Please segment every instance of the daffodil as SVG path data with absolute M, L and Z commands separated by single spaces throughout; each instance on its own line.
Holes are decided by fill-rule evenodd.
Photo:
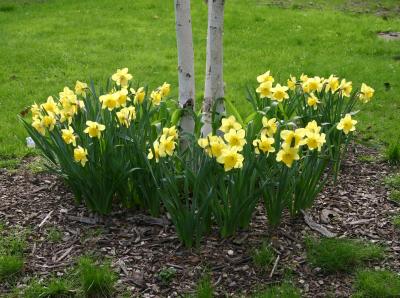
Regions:
M 255 148 L 255 153 L 259 155 L 261 150 L 265 154 L 267 154 L 271 152 L 275 152 L 275 147 L 274 149 L 273 145 L 275 141 L 274 138 L 268 137 L 264 135 L 261 135 L 260 139 L 256 139 L 253 141 L 253 145 Z
M 329 92 L 329 90 L 332 94 L 336 92 L 339 88 L 339 80 L 336 76 L 332 75 L 330 75 L 330 77 L 326 80 L 325 81 L 326 85 L 325 90 L 325 92 Z
M 132 120 L 134 120 L 136 117 L 136 112 L 135 107 L 131 106 L 130 107 L 126 107 L 117 112 L 116 115 L 120 124 L 126 126 L 128 128 Z
M 346 82 L 345 78 L 344 80 L 343 78 L 342 80 L 339 87 L 341 91 L 342 95 L 342 96 L 349 97 L 350 97 L 352 89 L 352 82 Z
M 35 103 L 32 105 L 31 106 L 30 111 L 31 109 L 32 117 L 33 119 L 40 116 L 41 112 L 40 107 Z
M 153 146 L 153 150 L 151 148 L 150 147 L 149 152 L 147 156 L 148 159 L 151 160 L 154 158 L 158 164 L 160 156 L 159 147 L 159 142 L 157 140 L 153 142 Z M 154 150 L 154 153 L 153 155 L 153 151 Z
M 277 102 L 281 102 L 285 99 L 288 99 L 289 97 L 288 93 L 286 92 L 288 89 L 288 87 L 286 86 L 282 86 L 278 83 L 275 87 L 271 88 L 272 98 L 274 100 L 279 101 Z
M 99 97 L 99 99 L 102 104 L 102 109 L 106 109 L 107 108 L 110 112 L 118 106 L 118 97 L 113 94 L 107 94 Z
M 217 162 L 222 164 L 224 165 L 224 169 L 225 171 L 229 171 L 235 168 L 242 168 L 243 166 L 244 156 L 239 153 L 231 148 L 225 148 L 227 149 L 223 149 L 221 155 L 217 158 Z
M 308 133 L 319 133 L 321 129 L 321 126 L 320 128 L 315 120 L 312 121 L 308 122 L 308 123 L 305 128 L 305 132 L 307 136 Z
M 245 130 L 241 129 L 239 130 L 231 129 L 229 132 L 224 134 L 224 138 L 227 142 L 230 147 L 235 150 L 239 151 L 243 150 L 243 146 L 246 144 L 245 135 Z
M 125 68 L 121 69 L 117 69 L 116 73 L 112 75 L 112 80 L 116 82 L 117 85 L 123 87 L 121 88 L 125 88 L 128 86 L 129 82 L 132 78 L 132 75 L 128 73 L 128 68 Z
M 310 78 L 307 80 L 308 88 L 308 93 L 311 92 L 316 91 L 320 92 L 322 89 L 323 85 L 320 77 L 316 76 L 317 77 Z
M 298 148 L 301 144 L 301 142 L 305 135 L 305 129 L 299 128 L 294 131 L 290 130 L 283 130 L 280 135 L 284 142 L 286 144 L 291 147 Z
M 225 133 L 227 133 L 232 129 L 238 130 L 242 128 L 241 124 L 237 122 L 235 117 L 234 116 L 230 116 L 227 118 L 223 118 L 221 122 L 221 128 L 220 126 L 219 130 Z
M 78 80 L 77 79 L 75 86 L 75 94 L 77 95 L 81 95 L 82 97 L 86 97 L 86 90 L 88 89 L 88 85 L 86 83 L 82 82 L 81 82 Z
M 287 81 L 287 85 L 290 90 L 295 90 L 297 81 L 296 79 L 297 78 L 290 75 L 290 77 Z
M 55 104 L 54 100 L 52 96 L 49 96 L 46 102 L 41 105 L 44 110 L 49 114 L 54 115 L 59 113 L 59 110 L 56 103 Z
M 177 140 L 178 138 L 178 131 L 175 126 L 173 126 L 169 128 L 165 127 L 163 129 L 163 136 L 164 134 L 167 138 L 168 137 L 172 136 L 174 140 Z
M 341 119 L 337 126 L 338 131 L 339 130 L 342 130 L 346 135 L 350 132 L 355 131 L 355 126 L 357 123 L 357 121 L 352 119 L 350 114 L 346 114 L 344 118 Z
M 209 139 L 209 151 L 210 155 L 216 158 L 217 158 L 222 155 L 223 150 L 227 147 L 222 138 L 218 136 L 210 136 Z
M 154 90 L 153 92 L 152 90 L 150 97 L 153 105 L 157 106 L 160 105 L 162 98 L 162 96 L 159 90 Z
M 310 87 L 308 81 L 304 81 L 306 82 L 302 82 L 301 86 L 304 93 L 310 93 Z
M 134 103 L 137 104 L 142 104 L 142 103 L 144 100 L 145 96 L 145 92 L 144 87 L 140 87 L 136 90 L 132 88 L 130 90 L 133 95 L 134 95 Z
M 268 119 L 267 117 L 263 116 L 262 121 L 263 126 L 262 133 L 270 137 L 272 137 L 275 133 L 277 130 L 277 123 L 276 118 L 274 118 Z
M 78 147 L 74 149 L 74 157 L 75 161 L 81 163 L 82 166 L 84 167 L 87 161 L 88 161 L 87 156 L 88 154 L 87 149 L 83 148 L 80 146 L 78 146 Z
M 83 131 L 88 134 L 90 135 L 88 136 L 92 138 L 95 137 L 100 138 L 101 136 L 101 132 L 105 130 L 105 126 L 96 122 L 90 121 L 86 121 L 87 128 Z
M 257 93 L 260 93 L 260 98 L 266 98 L 266 97 L 270 98 L 272 94 L 271 92 L 272 86 L 272 81 L 268 81 L 261 83 L 257 89 L 256 90 Z
M 162 97 L 168 96 L 170 92 L 170 84 L 169 84 L 165 82 L 164 82 L 162 86 L 160 86 L 159 91 L 160 89 L 160 93 Z
M 311 150 L 318 149 L 320 152 L 323 145 L 326 142 L 325 135 L 323 132 L 322 134 L 316 133 L 308 133 L 306 139 L 304 140 L 304 144 L 307 145 L 308 149 Z
M 31 125 L 42 135 L 44 136 L 46 132 L 45 127 L 42 122 L 39 118 L 35 118 Z
M 312 93 L 311 93 L 307 100 L 307 105 L 311 107 L 315 110 L 318 108 L 318 105 L 320 102 L 316 96 Z
M 375 90 L 369 86 L 364 83 L 362 83 L 361 87 L 361 91 L 359 95 L 360 100 L 364 103 L 366 103 L 370 101 L 374 94 Z
M 300 79 L 303 83 L 307 81 L 309 79 L 308 76 L 302 73 L 300 77 Z
M 71 105 L 76 105 L 77 103 L 77 97 L 75 93 L 70 89 L 68 87 L 64 87 L 63 91 L 59 93 L 59 100 L 60 102 L 64 108 Z
M 299 160 L 300 158 L 299 154 L 298 153 L 298 148 L 296 148 L 292 147 L 287 144 L 284 144 L 281 149 L 277 154 L 276 159 L 278 162 L 282 162 L 285 163 L 286 166 L 290 168 L 295 160 Z
M 130 100 L 128 96 L 128 90 L 123 88 L 122 89 L 114 93 L 113 96 L 114 96 L 117 103 L 117 107 L 121 107 L 119 106 L 125 107 L 128 100 L 129 102 Z
M 72 127 L 70 126 L 69 125 L 68 129 L 63 129 L 61 130 L 62 134 L 62 138 L 66 144 L 72 144 L 75 148 L 76 144 L 76 136 L 74 135 L 74 131 Z
M 163 135 L 160 137 L 159 146 L 159 153 L 160 157 L 164 157 L 168 155 L 171 156 L 173 155 L 175 148 L 176 142 L 175 144 L 174 138 L 173 136 L 165 137 L 167 136 Z
M 43 126 L 49 130 L 50 131 L 52 131 L 53 130 L 56 123 L 56 121 L 55 117 L 51 114 L 44 116 L 41 121 Z
M 269 82 L 273 83 L 274 81 L 274 80 L 273 76 L 270 75 L 270 71 L 265 72 L 264 74 L 257 76 L 257 80 L 260 84 L 265 82 Z

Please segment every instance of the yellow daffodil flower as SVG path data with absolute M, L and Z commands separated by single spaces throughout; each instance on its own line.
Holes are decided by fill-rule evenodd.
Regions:
M 123 88 L 122 89 L 114 93 L 113 96 L 114 96 L 117 103 L 117 107 L 121 107 L 119 106 L 125 107 L 128 100 L 129 102 L 130 100 L 128 96 L 128 90 Z
M 78 146 L 78 147 L 74 149 L 74 158 L 76 162 L 80 162 L 83 167 L 84 167 L 87 161 L 88 161 L 87 156 L 88 154 L 87 149 L 85 149 L 80 146 Z
M 280 135 L 284 142 L 286 144 L 291 147 L 298 148 L 301 144 L 301 142 L 305 135 L 305 129 L 301 128 L 299 128 L 294 131 L 290 130 L 283 130 Z
M 338 131 L 339 130 L 342 130 L 346 135 L 350 132 L 355 131 L 355 126 L 357 123 L 357 121 L 352 119 L 350 114 L 346 114 L 344 118 L 341 119 L 337 126 Z
M 162 98 L 162 96 L 160 92 L 156 90 L 154 90 L 153 92 L 152 90 L 150 97 L 153 105 L 157 106 L 160 105 Z
M 241 151 L 243 150 L 243 146 L 246 144 L 245 135 L 245 130 L 241 129 L 239 130 L 231 129 L 229 132 L 224 134 L 224 138 L 227 142 L 231 148 L 237 151 Z
M 76 105 L 77 103 L 77 97 L 75 93 L 70 89 L 68 87 L 64 87 L 63 91 L 59 93 L 59 100 L 60 102 L 64 108 L 71 105 Z
M 308 76 L 302 73 L 300 77 L 300 79 L 303 83 L 307 81 L 308 81 L 309 77 L 308 79 Z
M 88 134 L 90 135 L 88 136 L 92 138 L 95 137 L 100 138 L 101 136 L 101 132 L 105 130 L 105 126 L 96 122 L 90 121 L 86 121 L 87 128 L 83 131 Z
M 177 140 L 178 138 L 178 131 L 175 126 L 173 126 L 169 128 L 164 127 L 163 130 L 163 136 L 164 134 L 167 138 L 168 137 L 172 136 L 174 140 Z
M 59 113 L 59 110 L 57 105 L 54 101 L 53 97 L 51 96 L 49 96 L 45 104 L 44 102 L 41 106 L 49 115 L 54 115 Z
M 270 71 L 265 72 L 264 74 L 257 76 L 257 80 L 260 84 L 265 82 L 269 82 L 273 83 L 274 82 L 274 78 L 270 75 Z
M 260 93 L 260 98 L 270 98 L 272 94 L 271 92 L 272 86 L 272 81 L 268 81 L 260 84 L 258 88 L 256 90 L 257 93 Z
M 31 109 L 32 119 L 33 119 L 40 116 L 41 115 L 41 111 L 39 106 L 35 103 L 32 105 L 31 106 L 30 111 Z
M 227 149 L 223 149 L 221 155 L 217 158 L 217 162 L 222 164 L 224 165 L 224 169 L 225 171 L 229 171 L 235 168 L 242 168 L 243 166 L 244 156 L 239 153 L 231 148 L 225 148 Z
M 323 85 L 320 77 L 316 76 L 317 77 L 309 78 L 307 81 L 308 88 L 308 92 L 307 93 L 311 92 L 316 91 L 320 92 L 322 89 Z
M 330 77 L 326 80 L 325 81 L 326 85 L 325 90 L 325 92 L 329 92 L 329 90 L 332 94 L 336 92 L 339 88 L 339 80 L 336 76 L 332 75 L 330 75 Z
M 142 103 L 144 100 L 145 96 L 145 92 L 144 87 L 140 87 L 136 90 L 135 91 L 132 87 L 130 90 L 131 92 L 134 96 L 134 103 L 137 104 L 142 104 Z
M 76 136 L 74 135 L 74 131 L 72 127 L 70 126 L 69 125 L 68 129 L 63 129 L 61 130 L 62 134 L 62 138 L 66 144 L 72 144 L 75 148 L 76 144 Z
M 311 93 L 307 100 L 307 102 L 308 106 L 312 107 L 315 111 L 318 107 L 318 105 L 320 102 L 316 96 L 312 93 Z
M 52 131 L 53 130 L 56 123 L 56 120 L 52 114 L 48 115 L 45 115 L 42 119 L 41 121 L 43 126 L 49 130 L 50 131 Z
M 237 122 L 235 117 L 234 116 L 230 116 L 227 118 L 223 118 L 221 122 L 221 128 L 220 126 L 219 130 L 225 133 L 227 133 L 232 129 L 238 130 L 242 128 L 241 124 Z
M 359 95 L 360 100 L 364 103 L 368 103 L 370 101 L 374 94 L 375 90 L 369 86 L 364 83 L 362 83 L 361 88 L 361 93 Z
M 136 112 L 135 107 L 131 106 L 130 107 L 126 107 L 117 112 L 116 115 L 120 124 L 123 125 L 127 127 L 129 127 L 130 124 L 132 120 L 136 119 Z
M 129 82 L 133 77 L 132 75 L 128 73 L 128 68 L 125 68 L 121 69 L 117 69 L 116 73 L 111 76 L 112 80 L 116 82 L 117 85 L 122 87 L 123 88 L 127 88 L 129 83 Z
M 296 78 L 296 77 L 290 75 L 290 77 L 287 81 L 287 85 L 289 89 L 293 91 L 294 89 L 295 91 L 297 81 Z
M 167 136 L 163 135 L 160 137 L 159 146 L 159 153 L 160 157 L 164 157 L 168 155 L 171 156 L 173 155 L 175 148 L 176 142 L 175 144 L 174 138 L 173 136 L 165 137 Z
M 278 83 L 275 87 L 271 88 L 272 98 L 274 100 L 279 101 L 277 102 L 281 102 L 285 99 L 288 99 L 289 97 L 288 93 L 286 92 L 288 89 L 288 87 L 286 86 L 282 86 Z
M 262 120 L 263 128 L 261 132 L 261 134 L 264 134 L 270 137 L 271 137 L 276 133 L 277 129 L 277 123 L 276 118 L 268 119 L 267 117 L 263 116 Z
M 307 145 L 308 149 L 311 150 L 318 149 L 320 152 L 323 145 L 326 142 L 325 135 L 324 133 L 320 134 L 316 133 L 309 133 L 308 132 L 307 137 L 304 141 L 304 144 Z
M 257 139 L 253 140 L 253 145 L 255 148 L 255 153 L 259 155 L 261 150 L 265 155 L 265 153 L 269 154 L 271 152 L 275 152 L 275 148 L 271 145 L 273 145 L 275 141 L 274 138 L 268 137 L 264 135 L 261 135 L 260 139 Z
M 290 168 L 295 160 L 299 160 L 301 158 L 300 157 L 298 153 L 298 148 L 294 148 L 286 144 L 285 143 L 282 147 L 282 149 L 278 152 L 276 157 L 276 161 L 285 163 L 286 166 Z
M 86 97 L 86 90 L 88 89 L 88 85 L 86 83 L 82 82 L 81 82 L 78 80 L 77 79 L 75 86 L 75 94 L 77 95 L 81 95 L 82 97 Z
M 111 111 L 118 106 L 118 97 L 113 94 L 107 94 L 99 97 L 99 99 L 102 104 L 102 109 L 106 109 L 106 108 L 110 111 Z
M 39 118 L 35 118 L 31 125 L 42 135 L 44 136 L 46 132 L 45 127 L 42 122 Z
M 321 126 L 320 128 L 315 120 L 312 121 L 308 122 L 308 123 L 305 128 L 306 132 L 305 131 L 306 135 L 309 133 L 319 133 L 321 129 Z
M 344 80 L 343 78 L 342 80 L 339 87 L 342 93 L 342 96 L 349 97 L 350 97 L 352 89 L 352 82 L 346 82 L 345 78 Z
M 170 84 L 169 84 L 165 82 L 164 82 L 162 86 L 159 88 L 161 96 L 164 97 L 169 95 L 170 91 Z
M 221 156 L 223 150 L 227 147 L 222 138 L 218 136 L 210 136 L 209 139 L 209 152 L 210 156 L 217 158 L 220 156 Z
M 151 160 L 155 157 L 156 162 L 158 163 L 159 161 L 160 156 L 159 147 L 159 143 L 158 141 L 154 141 L 153 143 L 153 150 L 151 148 L 150 147 L 149 152 L 147 156 L 148 159 Z M 153 155 L 153 151 L 154 150 L 154 153 Z

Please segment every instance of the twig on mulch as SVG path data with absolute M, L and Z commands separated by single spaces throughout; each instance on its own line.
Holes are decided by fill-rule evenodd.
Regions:
M 50 217 L 54 210 L 53 210 L 51 211 L 50 211 L 38 226 L 40 229 Z
M 305 223 L 312 229 L 318 232 L 324 236 L 330 238 L 332 238 L 336 236 L 336 234 L 329 231 L 328 229 L 312 220 L 311 216 L 307 213 L 305 211 L 301 210 L 301 211 L 304 216 Z
M 279 253 L 274 263 L 273 267 L 269 276 L 269 278 L 273 278 L 272 277 L 275 271 L 277 266 L 280 259 L 280 256 Z

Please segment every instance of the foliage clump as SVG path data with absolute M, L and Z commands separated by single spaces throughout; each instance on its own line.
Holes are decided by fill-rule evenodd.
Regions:
M 384 256 L 384 248 L 378 245 L 374 244 L 365 243 L 358 240 L 348 239 L 323 238 L 319 240 L 310 238 L 306 239 L 307 255 L 309 262 L 315 267 L 319 267 L 324 271 L 329 273 L 340 272 L 349 272 L 369 261 L 378 260 L 382 259 Z
M 301 298 L 300 291 L 290 283 L 289 282 L 285 282 L 280 285 L 272 286 L 261 292 L 254 295 L 253 298 Z
M 269 244 L 268 244 L 264 242 L 261 246 L 253 251 L 252 258 L 254 265 L 262 270 L 268 270 L 268 268 L 273 262 L 275 258 L 275 253 Z
M 378 297 L 383 298 L 396 297 L 400 297 L 400 276 L 393 272 L 385 270 L 385 271 L 364 270 L 358 272 L 356 276 L 355 283 L 355 294 L 351 297 L 358 298 L 373 298 Z
M 111 297 L 114 291 L 114 287 L 116 280 L 115 274 L 107 264 L 97 265 L 94 260 L 88 257 L 82 257 L 79 261 L 78 266 L 78 270 L 83 293 L 88 297 Z

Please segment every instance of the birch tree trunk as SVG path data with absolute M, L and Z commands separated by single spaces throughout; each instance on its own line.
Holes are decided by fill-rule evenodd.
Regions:
M 178 66 L 179 88 L 179 104 L 181 108 L 194 109 L 195 103 L 195 90 L 194 67 L 194 54 L 192 32 L 192 26 L 190 6 L 190 0 L 175 0 L 176 30 L 178 54 Z M 184 110 L 180 123 L 182 132 L 193 133 L 194 131 L 194 119 L 190 114 Z
M 204 98 L 202 109 L 202 120 L 203 124 L 202 131 L 202 135 L 205 136 L 209 134 L 212 130 L 211 123 L 211 114 L 213 106 L 216 100 L 224 97 L 223 63 L 223 32 L 224 10 L 224 4 L 225 0 L 208 0 L 208 19 L 207 42 L 206 67 Z M 216 110 L 219 114 L 224 112 L 224 107 L 223 102 L 217 104 Z

